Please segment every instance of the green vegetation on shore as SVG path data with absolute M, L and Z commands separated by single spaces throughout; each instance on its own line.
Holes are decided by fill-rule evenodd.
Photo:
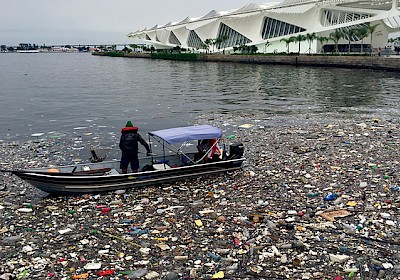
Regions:
M 105 57 L 106 56 L 117 57 L 124 57 L 125 55 L 125 53 L 121 51 L 111 51 L 109 52 L 104 52 Z
M 198 60 L 198 54 L 194 53 L 171 53 L 161 52 L 159 53 L 151 53 L 150 56 L 153 59 L 160 59 L 175 60 L 194 61 Z

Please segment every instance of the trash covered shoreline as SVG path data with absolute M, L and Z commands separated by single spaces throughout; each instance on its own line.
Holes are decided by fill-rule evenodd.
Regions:
M 92 195 L 68 196 L 48 196 L 8 173 L 1 176 L 0 205 L 0 279 L 336 279 L 399 279 L 400 269 L 399 166 L 400 120 L 393 118 L 374 118 L 370 116 L 357 116 L 351 119 L 334 116 L 306 117 L 298 120 L 278 117 L 271 121 L 271 117 L 252 115 L 208 115 L 198 119 L 198 123 L 208 123 L 223 129 L 228 141 L 244 142 L 246 162 L 241 171 L 168 184 Z M 22 168 L 26 165 L 66 164 L 66 158 L 75 158 L 71 150 L 63 152 L 69 140 L 46 139 L 19 143 L 0 143 L 3 155 L 0 161 L 2 169 Z

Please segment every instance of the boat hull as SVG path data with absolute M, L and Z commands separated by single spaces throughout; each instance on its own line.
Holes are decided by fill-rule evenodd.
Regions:
M 131 188 L 137 188 L 145 186 L 166 183 L 196 177 L 223 172 L 233 171 L 241 168 L 244 158 L 235 159 L 204 164 L 200 164 L 159 170 L 146 171 L 137 173 L 125 174 L 106 174 L 98 175 L 95 173 L 88 175 L 84 173 L 77 174 L 71 173 L 55 173 L 26 170 L 12 171 L 15 175 L 26 181 L 35 187 L 45 192 L 55 194 L 80 194 L 105 192 Z

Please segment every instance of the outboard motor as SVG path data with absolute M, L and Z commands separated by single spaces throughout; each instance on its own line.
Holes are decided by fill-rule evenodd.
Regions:
M 229 149 L 229 154 L 228 159 L 238 159 L 243 157 L 244 153 L 244 147 L 242 143 L 232 143 L 234 144 L 230 144 Z

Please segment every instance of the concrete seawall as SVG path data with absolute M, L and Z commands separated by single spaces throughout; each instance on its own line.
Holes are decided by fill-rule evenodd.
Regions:
M 345 55 L 341 56 L 301 55 L 275 55 L 236 55 L 204 54 L 197 54 L 194 60 L 198 61 L 217 62 L 229 62 L 238 63 L 261 64 L 287 65 L 300 66 L 327 67 L 355 68 L 362 69 L 384 70 L 391 71 L 400 71 L 400 57 L 366 56 L 351 56 Z M 113 56 L 132 58 L 145 58 L 150 59 L 155 57 L 148 53 L 133 53 L 116 55 L 112 55 L 108 53 L 93 53 L 94 55 Z M 172 55 L 168 58 L 163 57 L 162 59 L 179 60 L 186 60 L 179 57 L 179 54 Z

